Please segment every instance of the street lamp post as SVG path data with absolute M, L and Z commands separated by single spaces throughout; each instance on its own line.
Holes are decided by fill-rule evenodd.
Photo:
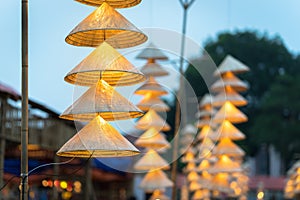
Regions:
M 178 101 L 176 101 L 175 125 L 174 132 L 173 156 L 173 162 L 171 172 L 171 178 L 174 184 L 172 190 L 172 200 L 176 200 L 177 192 L 176 179 L 177 181 L 177 166 L 178 148 L 179 144 L 178 143 L 179 135 L 177 135 L 179 130 L 180 124 L 181 123 L 184 125 L 186 122 L 186 107 L 184 91 L 184 80 L 183 75 L 184 53 L 186 32 L 187 16 L 187 12 L 188 10 L 195 0 L 179 0 L 181 5 L 183 9 L 183 20 L 182 29 L 181 48 L 180 63 L 179 67 L 180 77 L 180 83 L 177 95 L 178 97 Z M 183 116 L 181 117 L 182 121 L 180 123 L 180 117 L 181 115 Z M 181 101 L 183 105 L 179 106 Z M 182 108 L 182 114 L 180 108 L 181 106 Z
M 28 0 L 21 0 L 22 4 L 22 60 L 22 108 L 21 131 L 21 173 L 20 178 L 21 176 L 20 200 L 28 200 Z

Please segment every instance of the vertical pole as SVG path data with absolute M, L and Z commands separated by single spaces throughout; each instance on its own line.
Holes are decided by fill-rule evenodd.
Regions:
M 176 101 L 175 125 L 174 132 L 173 156 L 173 160 L 171 172 L 171 179 L 174 184 L 172 190 L 172 200 L 176 200 L 177 198 L 177 161 L 178 156 L 179 138 L 179 134 L 178 136 L 180 124 L 185 125 L 186 123 L 186 103 L 185 96 L 184 73 L 183 67 L 184 63 L 184 59 L 185 41 L 186 33 L 187 17 L 187 13 L 188 9 L 192 4 L 195 0 L 190 0 L 189 2 L 187 1 L 179 0 L 183 8 L 183 19 L 182 30 L 181 47 L 180 64 L 179 68 L 180 76 L 180 82 L 178 91 L 177 95 L 178 101 Z M 180 102 L 182 102 L 182 105 L 180 105 Z M 180 119 L 181 117 L 181 121 L 180 123 Z
M 3 170 L 0 171 L 0 187 L 2 187 L 4 183 L 3 180 L 4 170 L 5 153 L 6 143 L 5 131 L 6 113 L 8 112 L 7 105 L 7 100 L 8 99 L 4 98 L 0 100 L 1 106 L 1 111 L 0 109 L 1 116 L 0 120 L 1 126 L 1 130 L 0 141 L 1 139 L 0 146 L 0 169 L 4 169 Z M 0 200 L 1 198 L 1 193 L 0 195 Z
M 89 159 L 87 165 L 85 167 L 85 184 L 86 182 L 85 191 L 85 198 L 83 199 L 87 200 L 91 200 L 92 192 L 92 180 L 91 169 L 92 165 L 91 160 L 93 159 Z
M 57 200 L 58 198 L 58 191 L 56 187 L 53 187 L 52 190 L 52 200 Z M 54 174 L 57 175 L 59 174 L 59 165 L 55 165 L 53 166 L 54 168 Z M 55 155 L 54 158 L 54 163 L 59 163 L 59 157 Z
M 21 182 L 20 199 L 23 200 L 28 200 L 28 0 L 21 0 L 22 2 L 22 108 L 21 131 Z

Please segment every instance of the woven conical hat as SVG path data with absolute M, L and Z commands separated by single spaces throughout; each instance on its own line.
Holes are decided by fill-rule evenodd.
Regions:
M 144 116 L 139 119 L 135 126 L 137 129 L 146 130 L 152 127 L 158 129 L 156 130 L 165 131 L 169 131 L 171 128 L 166 121 L 159 116 L 154 110 L 150 109 Z
M 160 100 L 158 96 L 154 95 L 150 92 L 144 96 L 144 97 L 137 105 L 138 108 L 144 111 L 149 111 L 147 110 L 152 109 L 158 112 L 160 112 L 169 111 L 170 109 L 168 105 L 166 104 L 161 100 Z
M 219 128 L 213 134 L 213 138 L 217 139 L 215 140 L 220 140 L 224 138 L 228 138 L 232 140 L 241 140 L 245 139 L 245 135 L 240 131 L 233 125 L 229 121 L 225 120 L 226 121 L 223 121 Z
M 227 101 L 231 102 L 233 105 L 238 106 L 243 106 L 247 105 L 247 101 L 244 97 L 240 95 L 236 92 L 229 86 L 227 87 L 225 87 L 225 91 L 221 92 L 217 95 L 214 98 L 213 102 L 213 106 L 219 107 L 221 106 Z
M 214 97 L 209 94 L 205 94 L 203 98 L 201 100 L 199 104 L 199 108 L 202 108 L 206 106 L 212 106 L 213 98 Z
M 200 152 L 205 149 L 209 149 L 212 150 L 215 146 L 215 144 L 210 138 L 207 137 L 203 138 L 203 139 L 199 145 L 197 145 L 197 147 Z
M 190 162 L 195 162 L 195 154 L 191 152 L 186 152 L 182 158 L 181 157 L 181 162 L 185 163 Z
M 90 88 L 69 107 L 66 109 L 60 117 L 64 119 L 73 120 L 84 121 L 88 121 L 99 115 L 106 120 L 116 120 L 134 118 L 142 116 L 143 112 L 141 111 L 125 98 L 116 91 L 103 80 L 99 80 L 98 83 Z
M 65 76 L 64 80 L 69 83 L 78 85 L 87 86 L 91 86 L 97 83 L 100 78 L 106 81 L 109 85 L 114 86 L 119 86 L 130 85 L 138 83 L 145 80 L 144 75 L 138 70 L 124 57 L 117 51 L 107 43 L 103 42 L 90 54 Z
M 159 190 L 164 189 L 168 187 L 172 187 L 173 185 L 173 183 L 162 170 L 152 170 L 146 174 L 142 181 L 139 187 L 148 192 L 152 192 L 155 190 Z
M 87 5 L 99 7 L 101 5 L 105 2 L 109 4 L 111 7 L 118 8 L 127 8 L 132 7 L 139 4 L 142 1 L 140 0 L 121 0 L 123 1 L 117 0 L 74 0 L 76 1 Z
M 229 156 L 236 157 L 240 157 L 245 155 L 244 149 L 243 151 L 239 146 L 234 143 L 228 138 L 224 138 L 220 140 L 220 141 L 216 146 L 213 151 L 214 155 L 221 155 L 225 154 Z
M 197 137 L 198 140 L 202 140 L 207 137 L 211 139 L 215 139 L 214 138 L 210 137 L 214 135 L 212 128 L 210 126 L 206 125 L 207 126 L 203 126 Z
M 208 110 L 202 110 L 198 111 L 195 115 L 196 118 L 211 117 L 216 113 L 216 109 L 212 108 Z
M 211 166 L 209 160 L 205 159 L 203 159 L 199 164 L 197 168 L 197 171 L 200 172 L 207 171 Z
M 244 114 L 231 103 L 230 102 L 226 102 L 221 108 L 215 115 L 213 119 L 213 120 L 215 123 L 219 123 L 225 120 L 227 120 L 231 122 L 232 123 L 239 123 L 246 122 L 248 119 L 246 115 Z
M 170 144 L 165 138 L 158 130 L 153 127 L 151 127 L 145 132 L 136 140 L 134 144 L 137 146 L 142 147 L 155 149 L 164 148 L 170 148 Z
M 147 36 L 138 29 L 119 13 L 115 9 L 104 2 L 104 3 L 81 22 L 69 33 L 65 40 L 69 44 L 77 46 L 83 46 L 94 47 L 98 46 L 105 41 L 115 48 L 126 48 L 135 46 L 143 43 L 147 40 Z
M 169 93 L 159 84 L 157 82 L 154 78 L 154 77 L 151 76 L 146 82 L 135 91 L 135 94 L 140 95 L 145 95 L 150 92 L 154 95 L 157 96 L 165 95 Z
M 218 69 L 215 70 L 214 75 L 217 76 L 220 74 L 223 74 L 227 72 L 240 73 L 249 71 L 249 67 L 244 64 L 235 58 L 230 55 L 227 55 L 223 61 L 221 63 L 218 68 Z
M 169 72 L 162 68 L 159 64 L 155 62 L 156 61 L 152 59 L 148 59 L 148 61 L 141 69 L 142 73 L 146 76 L 148 77 L 152 76 L 155 77 L 162 76 L 166 76 L 170 73 Z
M 201 187 L 200 183 L 197 182 L 199 181 L 191 181 L 189 185 L 189 191 L 195 191 L 199 189 L 201 189 L 202 185 Z
M 169 200 L 171 199 L 162 193 L 164 192 L 157 190 L 156 189 L 153 193 L 153 195 L 151 196 L 149 200 Z
M 199 176 L 197 172 L 196 171 L 192 171 L 188 173 L 187 176 L 187 180 L 190 182 L 194 181 L 198 181 L 199 180 Z
M 147 170 L 145 171 L 161 169 L 166 170 L 170 168 L 169 165 L 166 160 L 163 159 L 157 152 L 152 149 L 149 149 L 146 154 L 135 163 L 134 168 L 134 169 L 139 170 L 143 170 L 141 171 Z
M 241 166 L 237 163 L 233 161 L 226 155 L 221 155 L 219 159 L 208 171 L 210 173 L 223 173 L 221 172 L 229 173 L 238 172 L 242 171 Z
M 159 49 L 152 43 L 150 43 L 147 47 L 138 54 L 136 58 L 141 59 L 148 59 L 146 60 L 150 59 L 163 60 L 168 60 L 168 57 Z
M 236 91 L 241 92 L 241 91 L 245 91 L 248 89 L 248 85 L 244 82 L 242 81 L 238 78 L 232 73 L 230 72 L 228 72 L 223 75 L 222 74 L 222 79 L 217 80 L 216 82 L 212 84 L 211 89 L 213 91 L 217 92 L 224 91 L 224 88 L 229 86 Z
M 57 153 L 58 156 L 75 157 L 115 157 L 132 156 L 140 153 L 126 138 L 125 138 L 116 130 L 112 126 L 99 116 L 97 116 L 84 127 L 68 141 L 63 145 Z

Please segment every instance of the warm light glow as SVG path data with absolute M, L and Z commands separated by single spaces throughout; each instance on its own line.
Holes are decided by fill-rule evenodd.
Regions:
M 47 180 L 43 180 L 42 183 L 42 184 L 44 187 L 48 187 L 48 181 Z
M 258 191 L 257 198 L 258 199 L 263 199 L 264 195 L 264 192 L 260 191 L 259 193 Z
M 60 182 L 60 186 L 62 189 L 66 189 L 68 185 L 66 181 L 62 181 Z
M 62 196 L 62 199 L 67 200 L 71 198 L 72 197 L 72 193 L 67 191 L 65 192 L 63 192 L 61 196 Z

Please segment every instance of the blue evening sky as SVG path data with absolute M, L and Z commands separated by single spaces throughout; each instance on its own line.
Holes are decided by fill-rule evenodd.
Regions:
M 95 9 L 70 0 L 29 0 L 30 24 L 30 51 L 29 56 L 30 60 L 29 73 L 29 94 L 31 98 L 61 112 L 72 103 L 74 95 L 73 86 L 63 81 L 64 75 L 83 59 L 92 49 L 72 46 L 65 43 L 64 38 L 77 24 Z M 300 16 L 299 8 L 300 4 L 299 0 L 219 0 L 196 0 L 194 4 L 189 11 L 187 34 L 192 40 L 201 46 L 210 37 L 214 38 L 220 32 L 228 30 L 242 30 L 246 29 L 257 30 L 272 36 L 279 35 L 290 50 L 296 54 L 300 52 L 300 28 L 299 24 Z M 21 0 L 9 0 L 1 2 L 0 9 L 0 64 L 1 70 L 0 81 L 7 84 L 20 91 L 21 85 L 21 56 L 20 52 L 21 24 Z M 139 5 L 131 8 L 118 10 L 136 26 L 141 29 L 153 27 L 181 33 L 182 11 L 178 0 L 143 0 Z M 187 56 L 194 56 L 201 51 L 197 49 L 189 52 Z M 175 40 L 171 43 L 180 43 L 180 40 Z M 162 34 L 164 41 L 169 39 Z M 130 60 L 135 63 L 134 58 Z

